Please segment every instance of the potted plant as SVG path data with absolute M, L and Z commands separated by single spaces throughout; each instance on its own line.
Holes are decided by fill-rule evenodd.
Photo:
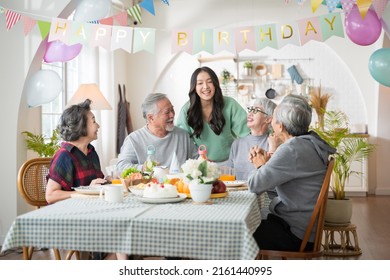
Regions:
M 244 75 L 249 76 L 253 75 L 252 74 L 253 65 L 251 61 L 245 61 L 243 65 L 244 71 Z
M 56 130 L 53 130 L 52 135 L 48 141 L 45 139 L 44 135 L 40 134 L 35 134 L 31 132 L 27 131 L 24 131 L 21 133 L 26 135 L 26 139 L 27 149 L 34 151 L 38 153 L 39 157 L 52 157 L 56 151 L 60 148 L 60 137 L 58 129 L 54 129 Z
M 210 198 L 212 191 L 213 187 L 213 183 L 216 182 L 220 175 L 218 166 L 216 163 L 208 161 L 207 159 L 200 157 L 197 159 L 188 159 L 181 167 L 185 176 L 185 179 L 189 185 L 189 189 L 192 199 L 196 202 L 206 202 Z
M 323 139 L 331 146 L 337 149 L 337 152 L 332 156 L 335 160 L 330 187 L 333 195 L 333 201 L 349 201 L 346 197 L 345 190 L 346 185 L 351 175 L 360 173 L 352 169 L 352 162 L 362 162 L 374 149 L 374 145 L 367 142 L 361 135 L 351 134 L 349 128 L 349 120 L 345 113 L 341 111 L 326 111 L 324 114 L 324 124 L 323 129 L 319 126 L 313 129 L 319 134 L 319 136 Z M 325 219 L 327 222 L 338 223 L 349 223 L 352 213 L 352 205 L 350 201 L 346 202 L 351 205 L 346 207 L 350 210 L 346 211 L 349 217 L 341 218 L 339 215 L 344 211 L 336 210 L 334 214 L 329 211 L 333 210 L 333 202 L 329 199 Z M 337 220 L 330 220 L 334 218 Z
M 224 69 L 221 73 L 222 81 L 221 81 L 223 85 L 227 85 L 231 80 L 232 75 L 231 74 L 228 70 Z

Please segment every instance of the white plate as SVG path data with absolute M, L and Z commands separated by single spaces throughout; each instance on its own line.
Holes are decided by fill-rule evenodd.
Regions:
M 178 196 L 179 197 L 171 198 L 154 198 L 136 197 L 136 198 L 145 203 L 160 204 L 166 203 L 170 203 L 179 202 L 184 200 L 188 197 L 186 196 L 188 195 L 179 193 Z
M 73 189 L 79 193 L 93 195 L 99 195 L 100 193 L 101 186 L 94 186 L 96 187 L 90 186 L 81 186 Z
M 245 180 L 236 180 L 234 181 L 223 181 L 227 188 L 228 187 L 236 187 L 241 186 L 247 183 L 246 182 Z
M 93 186 L 82 186 L 75 188 L 73 188 L 76 192 L 84 194 L 93 195 L 100 195 L 100 190 L 102 187 L 109 186 L 109 184 L 105 185 Z M 125 192 L 126 192 L 126 190 L 122 190 Z

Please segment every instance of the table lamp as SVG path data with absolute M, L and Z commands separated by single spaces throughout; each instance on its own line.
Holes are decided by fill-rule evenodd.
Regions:
M 112 110 L 111 106 L 101 92 L 97 85 L 93 83 L 94 84 L 81 84 L 77 91 L 75 93 L 69 101 L 67 106 L 77 104 L 84 102 L 86 99 L 90 99 L 92 101 L 91 105 L 91 109 L 94 110 Z

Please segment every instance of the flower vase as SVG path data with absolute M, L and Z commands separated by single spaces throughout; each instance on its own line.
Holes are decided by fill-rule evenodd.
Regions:
M 195 202 L 203 203 L 209 200 L 211 195 L 212 188 L 212 184 L 206 184 L 194 183 L 190 183 L 189 188 L 192 200 Z

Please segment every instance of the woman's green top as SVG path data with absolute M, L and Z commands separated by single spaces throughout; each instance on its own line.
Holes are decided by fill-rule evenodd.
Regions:
M 207 147 L 207 156 L 210 161 L 221 162 L 227 160 L 229 157 L 230 150 L 232 143 L 236 138 L 243 137 L 249 134 L 250 131 L 246 123 L 247 116 L 246 112 L 240 104 L 234 99 L 230 97 L 224 96 L 224 103 L 223 114 L 225 118 L 225 125 L 220 135 L 216 135 L 208 123 L 205 123 L 199 139 L 195 136 L 192 137 L 197 147 L 203 144 Z M 177 120 L 177 125 L 187 131 L 190 135 L 193 133 L 193 129 L 188 125 L 187 118 L 187 113 L 189 106 L 189 100 L 182 107 Z

